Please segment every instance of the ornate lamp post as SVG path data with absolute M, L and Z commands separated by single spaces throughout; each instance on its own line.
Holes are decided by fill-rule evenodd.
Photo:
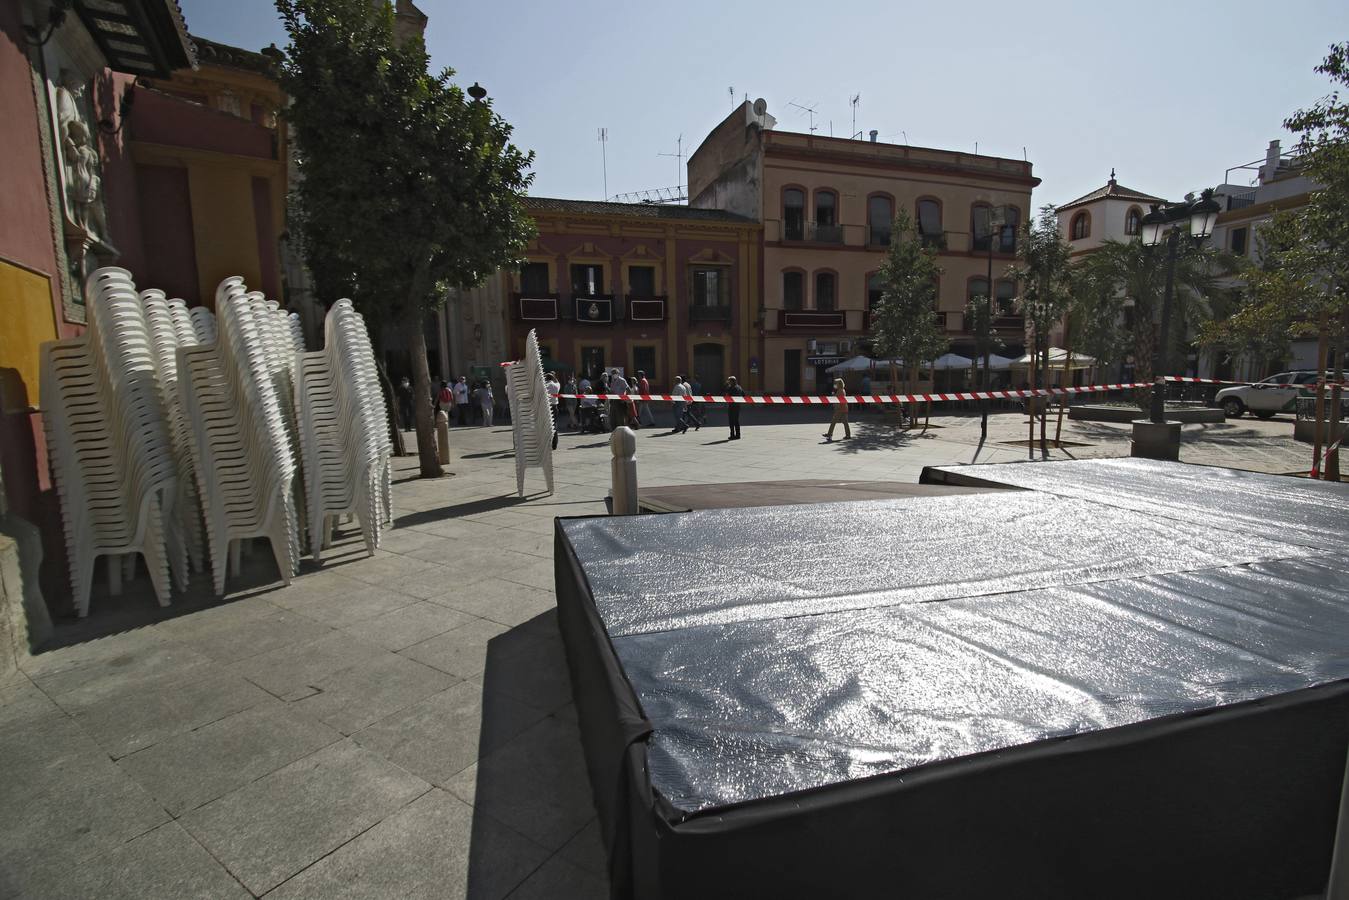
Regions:
M 1179 424 L 1166 422 L 1164 408 L 1166 392 L 1166 363 L 1171 311 L 1174 293 L 1174 275 L 1179 243 L 1183 236 L 1197 244 L 1211 235 L 1221 208 L 1213 196 L 1213 189 L 1206 189 L 1198 200 L 1190 193 L 1182 203 L 1153 205 L 1141 221 L 1141 240 L 1146 247 L 1156 247 L 1164 243 L 1167 249 L 1165 286 L 1157 346 L 1154 352 L 1153 367 L 1154 378 L 1148 419 L 1135 421 L 1133 456 L 1178 459 Z M 1182 223 L 1188 223 L 1188 228 L 1182 227 Z
M 989 207 L 988 225 L 987 284 L 986 312 L 979 337 L 983 360 L 983 371 L 980 386 L 982 390 L 989 391 L 991 384 L 991 350 L 993 321 L 996 315 L 995 304 L 995 292 L 993 276 L 993 262 L 995 241 L 1000 241 L 1002 229 L 1006 223 L 1006 206 Z M 986 397 L 981 400 L 981 439 L 987 437 L 987 420 L 990 400 Z

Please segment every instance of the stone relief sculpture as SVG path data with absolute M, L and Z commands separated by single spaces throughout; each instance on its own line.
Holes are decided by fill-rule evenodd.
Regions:
M 87 85 L 71 73 L 64 71 L 56 88 L 58 135 L 61 148 L 63 185 L 68 221 L 85 231 L 87 236 L 103 237 L 106 233 L 102 194 L 101 167 L 95 137 L 90 126 L 91 117 L 88 113 Z

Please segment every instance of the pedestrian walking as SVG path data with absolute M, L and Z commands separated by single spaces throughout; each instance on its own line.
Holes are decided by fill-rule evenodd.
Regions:
M 447 382 L 442 379 L 439 383 L 440 386 L 436 396 L 436 401 L 434 405 L 436 412 L 444 411 L 448 419 L 452 420 L 453 416 L 453 394 Z
M 646 424 L 654 427 L 656 423 L 654 415 L 651 410 L 650 402 L 644 400 L 639 403 L 639 414 L 638 416 L 639 424 Z M 637 375 L 638 389 L 641 394 L 648 395 L 651 391 L 650 384 L 643 370 L 638 370 Z
M 828 441 L 832 441 L 835 427 L 841 423 L 845 433 L 845 439 L 851 439 L 850 428 L 848 418 L 848 408 L 847 395 L 844 380 L 837 377 L 834 382 L 834 396 L 839 400 L 834 409 L 828 431 L 824 435 Z
M 671 430 L 672 433 L 682 433 L 688 430 L 685 418 L 685 412 L 686 402 L 683 398 L 687 395 L 687 390 L 681 375 L 676 375 L 672 385 L 670 393 L 674 398 L 671 409 L 673 418 Z
M 489 381 L 482 381 L 476 392 L 479 407 L 481 412 L 483 427 L 492 427 L 494 411 L 494 398 Z
M 691 423 L 696 431 L 700 430 L 702 423 L 702 403 L 694 399 L 696 395 L 701 397 L 701 383 L 696 375 L 691 385 L 687 380 L 683 381 L 684 393 L 689 398 L 686 405 L 685 428 Z
M 459 418 L 459 425 L 464 426 L 469 425 L 470 407 L 470 392 L 465 376 L 460 376 L 453 387 L 455 405 Z
M 740 425 L 741 404 L 731 399 L 728 403 L 727 412 L 730 435 L 729 440 L 739 440 L 741 436 Z M 745 392 L 739 385 L 736 376 L 729 376 L 727 380 L 724 393 L 730 398 L 745 397 Z

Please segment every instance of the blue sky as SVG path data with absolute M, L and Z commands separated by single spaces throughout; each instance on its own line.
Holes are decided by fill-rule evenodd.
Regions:
M 764 97 L 781 130 L 806 131 L 810 117 L 788 103 L 815 107 L 818 133 L 849 136 L 852 95 L 859 94 L 857 130 L 879 129 L 881 140 L 941 148 L 1029 158 L 1042 181 L 1034 204 L 1066 202 L 1103 184 L 1113 166 L 1122 185 L 1170 197 L 1220 182 L 1226 168 L 1262 157 L 1269 139 L 1283 137 L 1282 118 L 1328 92 L 1328 82 L 1311 71 L 1332 41 L 1349 40 L 1349 3 L 1290 0 L 1281 4 L 1225 0 L 1221 2 L 932 2 L 703 2 L 505 2 L 417 0 L 430 19 L 427 40 L 434 65 L 454 67 L 457 82 L 486 86 L 498 112 L 514 125 L 517 145 L 536 151 L 534 195 L 600 200 L 604 192 L 598 128 L 606 127 L 609 194 L 675 185 L 676 141 L 682 133 L 686 155 L 731 108 L 731 97 Z M 270 0 L 180 0 L 192 33 L 255 50 L 286 39 Z

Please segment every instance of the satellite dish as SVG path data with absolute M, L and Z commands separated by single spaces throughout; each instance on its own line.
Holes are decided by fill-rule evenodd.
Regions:
M 753 104 L 753 110 L 756 115 L 761 117 L 765 115 L 767 111 L 767 106 L 766 101 L 762 98 L 757 98 Z

